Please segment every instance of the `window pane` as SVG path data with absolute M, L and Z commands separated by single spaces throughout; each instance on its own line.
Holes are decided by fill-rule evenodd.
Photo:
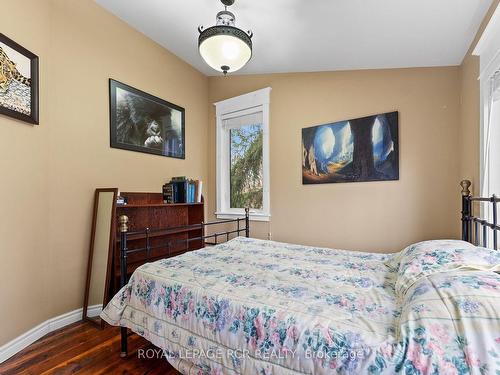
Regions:
M 500 100 L 493 102 L 491 106 L 490 136 L 489 155 L 489 177 L 490 181 L 489 191 L 489 195 L 493 194 L 500 195 Z
M 249 207 L 255 209 L 263 209 L 263 151 L 262 147 L 263 143 L 263 139 L 262 124 L 254 124 L 230 129 L 230 204 L 231 208 L 240 208 Z

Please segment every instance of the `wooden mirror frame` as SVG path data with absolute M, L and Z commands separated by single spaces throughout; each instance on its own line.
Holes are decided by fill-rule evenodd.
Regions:
M 109 192 L 113 192 L 113 197 L 111 217 L 109 242 L 107 263 L 105 280 L 103 302 L 103 308 L 108 301 L 109 295 L 109 287 L 112 268 L 113 254 L 116 231 L 116 201 L 118 194 L 118 188 L 99 188 L 95 190 L 94 197 L 94 203 L 92 225 L 90 240 L 88 263 L 83 306 L 82 321 L 88 321 L 100 327 L 101 329 L 104 328 L 104 322 L 101 318 L 99 322 L 87 316 L 90 287 L 95 239 L 99 201 L 99 197 L 100 193 Z

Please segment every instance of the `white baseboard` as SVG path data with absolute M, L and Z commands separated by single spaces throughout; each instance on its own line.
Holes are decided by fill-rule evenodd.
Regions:
M 81 308 L 75 310 L 47 320 L 0 347 L 0 363 L 5 361 L 34 342 L 46 335 L 54 331 L 81 320 L 83 309 Z M 88 317 L 95 317 L 99 315 L 102 309 L 102 305 L 96 305 L 94 306 L 89 306 L 88 311 Z

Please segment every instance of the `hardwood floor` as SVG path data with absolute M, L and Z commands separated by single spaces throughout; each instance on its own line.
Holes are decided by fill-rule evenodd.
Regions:
M 79 322 L 53 332 L 42 338 L 0 365 L 0 374 L 4 375 L 19 374 L 31 374 L 35 375 L 48 374 L 150 374 L 176 375 L 181 374 L 172 368 L 164 358 L 152 359 L 139 359 L 138 354 L 138 349 L 156 348 L 140 336 L 133 334 L 129 337 L 129 355 L 127 359 L 119 358 L 120 346 L 119 328 L 107 326 L 104 330 L 100 330 L 90 323 L 86 322 Z

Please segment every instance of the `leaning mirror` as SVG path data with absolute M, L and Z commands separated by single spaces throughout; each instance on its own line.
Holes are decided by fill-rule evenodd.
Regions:
M 89 253 L 83 310 L 83 319 L 88 320 L 103 327 L 104 323 L 100 318 L 99 315 L 108 299 L 108 296 L 114 239 L 116 200 L 119 189 L 113 188 L 96 189 L 95 194 Z

